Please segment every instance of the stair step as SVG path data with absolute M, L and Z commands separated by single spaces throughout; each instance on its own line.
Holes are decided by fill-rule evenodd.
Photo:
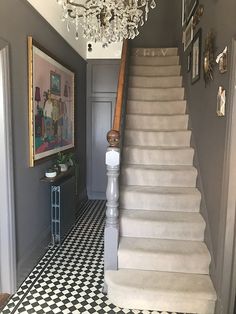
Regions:
M 161 146 L 178 147 L 186 147 L 190 146 L 191 131 L 187 130 L 179 131 L 158 131 L 148 130 L 130 129 L 126 129 L 125 132 L 125 145 L 129 145 L 152 146 L 156 146 L 163 147 Z
M 188 128 L 188 125 L 189 117 L 187 114 L 181 115 L 169 115 L 139 114 L 127 114 L 126 117 L 126 129 L 153 130 L 165 130 L 169 131 L 174 130 L 184 130 Z
M 193 158 L 194 152 L 193 148 L 189 147 L 181 147 L 183 148 L 175 147 L 166 147 L 134 146 L 124 146 L 123 151 L 123 163 L 134 164 L 157 165 L 193 165 Z
M 134 76 L 159 76 L 163 77 L 170 76 L 179 76 L 180 74 L 181 67 L 178 65 L 174 65 L 176 66 L 130 66 L 129 69 L 129 75 Z
M 150 114 L 184 114 L 186 110 L 186 101 L 146 101 L 128 100 L 127 103 L 127 113 L 131 113 Z
M 160 77 L 156 77 L 134 76 L 130 76 L 129 79 L 129 87 L 133 87 L 148 88 L 165 88 L 182 87 L 182 77 L 180 76 Z
M 139 56 L 132 56 L 130 62 L 131 65 L 155 65 L 159 66 L 172 65 L 179 65 L 179 56 L 155 56 L 151 57 Z
M 197 170 L 192 166 L 158 166 L 136 165 L 123 165 L 121 173 L 121 183 L 127 185 L 161 186 L 166 187 L 196 187 Z
M 144 310 L 164 311 L 188 313 L 214 314 L 216 295 L 213 285 L 208 275 L 188 274 L 148 271 L 123 269 L 116 271 L 106 271 L 105 276 L 105 280 L 108 286 L 108 299 L 114 304 L 122 308 L 130 308 Z
M 159 187 L 137 186 L 128 186 L 122 185 L 120 191 L 120 207 L 124 209 L 137 209 L 142 210 L 165 211 L 172 211 L 195 212 L 199 212 L 201 198 L 201 194 L 197 188 L 191 188 L 169 187 Z
M 170 47 L 172 48 L 135 48 L 131 49 L 131 55 L 134 56 L 143 56 L 147 57 L 160 56 L 177 56 L 178 54 L 178 48 L 174 47 Z
M 175 88 L 129 88 L 128 91 L 128 99 L 131 100 L 143 100 L 154 101 L 156 100 L 161 101 L 182 100 L 184 99 L 184 89 L 179 87 Z
M 164 239 L 198 241 L 204 241 L 205 222 L 200 214 L 201 213 L 195 213 L 159 211 L 136 210 L 132 210 L 120 210 L 120 232 L 121 236 L 128 237 L 155 238 Z
M 131 269 L 150 270 L 159 271 L 178 272 L 202 274 L 209 274 L 209 266 L 211 259 L 210 255 L 205 243 L 197 241 L 188 241 L 145 238 L 141 238 L 121 237 L 120 240 L 118 254 L 118 265 L 119 269 Z

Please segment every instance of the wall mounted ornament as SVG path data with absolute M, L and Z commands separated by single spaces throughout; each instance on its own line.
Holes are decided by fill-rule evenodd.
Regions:
M 199 24 L 200 20 L 203 15 L 204 11 L 204 7 L 203 5 L 199 5 L 194 15 L 193 16 L 193 28 L 194 28 Z
M 218 55 L 216 59 L 216 63 L 218 64 L 219 68 L 219 72 L 222 74 L 226 72 L 227 72 L 228 54 L 228 47 L 226 46 L 224 50 Z
M 214 47 L 214 43 L 215 37 L 212 31 L 209 31 L 205 40 L 205 46 L 204 53 L 203 66 L 204 74 L 205 86 L 211 80 L 213 80 L 213 74 L 215 61 L 214 58 L 214 52 L 215 48 Z
M 216 112 L 219 117 L 225 116 L 225 112 L 226 98 L 226 92 L 225 90 L 221 85 L 218 90 L 217 99 L 217 108 Z

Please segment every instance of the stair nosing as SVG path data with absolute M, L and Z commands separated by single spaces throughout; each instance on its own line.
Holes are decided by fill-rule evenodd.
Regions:
M 131 131 L 146 132 L 152 132 L 159 133 L 157 132 L 173 133 L 177 133 L 181 132 L 188 133 L 192 133 L 192 130 L 186 129 L 169 130 L 155 129 L 143 129 L 131 128 L 127 128 L 126 127 L 125 132 L 127 131 Z
M 195 282 L 196 278 L 201 278 L 204 280 L 208 280 L 211 284 L 211 288 L 208 292 L 204 297 L 197 291 L 201 296 L 200 298 L 198 297 L 200 300 L 212 301 L 216 301 L 217 297 L 216 293 L 209 275 L 194 274 L 178 273 L 169 272 L 151 271 L 138 270 L 126 269 L 127 270 L 122 269 L 124 270 L 112 271 L 107 271 L 106 274 L 116 274 L 118 277 L 121 271 L 128 274 L 126 276 L 126 280 L 129 280 L 129 284 L 130 285 L 126 285 L 126 287 L 131 288 L 135 288 L 135 286 L 132 284 L 128 278 L 130 278 L 131 271 L 135 274 L 135 278 L 138 278 L 137 273 L 142 273 L 147 275 L 149 274 L 153 276 L 155 272 L 155 275 L 161 274 L 163 278 L 164 274 L 171 276 L 172 273 L 174 277 L 178 274 L 179 277 L 185 277 L 185 278 L 189 277 L 191 282 Z M 124 287 L 124 285 L 128 282 L 123 282 L 119 281 L 114 284 Z M 139 291 L 144 289 L 143 280 L 141 284 L 140 282 L 140 286 L 136 287 Z M 145 287 L 145 291 L 148 292 L 152 292 L 154 287 L 155 286 L 148 288 L 149 287 Z M 193 291 L 188 291 L 188 294 L 192 295 L 194 299 L 195 297 L 196 299 L 194 288 Z M 164 293 L 164 291 L 161 292 L 163 293 L 158 295 L 165 295 L 169 293 Z M 186 294 L 186 291 L 182 291 L 181 290 L 182 294 Z M 158 281 L 154 280 L 153 283 L 158 282 Z
M 154 146 L 148 147 L 150 146 L 136 145 L 124 145 L 123 148 L 129 148 L 134 149 L 136 148 L 142 150 L 175 150 L 173 151 L 180 150 L 189 150 L 193 151 L 194 149 L 190 146 L 183 146 L 179 147 L 171 146 Z
M 162 68 L 169 67 L 176 67 L 181 68 L 181 65 L 177 64 L 178 65 L 130 65 L 130 67 L 149 67 L 153 68 L 154 67 L 159 67 L 157 68 L 162 67 Z
M 157 238 L 149 238 L 127 237 L 121 236 L 120 238 L 119 247 L 118 251 L 123 251 L 132 250 L 134 251 L 138 248 L 134 247 L 124 247 L 127 242 L 131 240 L 135 241 L 138 247 L 139 244 L 140 246 L 138 249 L 142 248 L 143 242 L 142 244 L 143 241 L 156 243 L 177 244 L 184 246 L 185 245 L 191 245 L 195 244 L 196 246 L 201 247 L 204 251 L 204 255 L 207 255 L 208 258 L 211 259 L 211 256 L 208 249 L 206 244 L 204 241 L 188 240 L 167 239 Z M 158 248 L 156 249 L 151 252 L 160 252 Z
M 159 114 L 153 113 L 155 114 L 149 113 L 128 113 L 130 112 L 126 113 L 126 116 L 132 116 L 130 115 L 137 116 L 151 116 L 166 117 L 189 117 L 189 114 L 188 113 L 170 114 Z
M 183 194 L 193 194 L 202 195 L 197 187 L 172 187 L 154 186 L 156 187 L 143 185 L 142 186 L 136 185 L 129 185 L 121 184 L 120 187 L 121 191 L 124 190 L 136 191 L 139 190 L 139 193 L 142 188 L 144 192 L 154 190 L 156 189 L 155 193 L 158 194 L 178 194 L 176 195 Z M 184 191 L 184 193 L 179 193 L 182 191 Z

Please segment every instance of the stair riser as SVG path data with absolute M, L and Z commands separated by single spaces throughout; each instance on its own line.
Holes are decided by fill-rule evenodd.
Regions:
M 193 156 L 194 152 L 192 148 L 186 149 L 182 149 L 170 150 L 166 149 L 162 150 L 141 150 L 136 148 L 124 147 L 123 152 L 123 159 L 124 163 L 133 164 L 156 165 L 193 165 Z
M 154 294 L 144 290 L 140 291 L 139 289 L 129 289 L 129 287 L 118 287 L 116 286 L 112 287 L 108 286 L 108 297 L 111 302 L 117 306 L 123 308 L 128 308 L 144 310 L 148 309 L 155 311 L 158 309 L 158 311 L 163 311 L 185 313 L 213 314 L 215 313 L 215 302 L 206 300 L 199 300 L 193 297 L 193 299 L 189 298 L 176 298 L 168 296 L 163 296 L 158 294 Z
M 169 56 L 177 56 L 178 54 L 178 49 L 176 48 L 133 48 L 131 51 L 131 55 L 134 56 L 148 56 L 153 57 L 158 56 L 162 57 Z
M 187 131 L 163 132 L 148 132 L 132 130 L 126 130 L 125 133 L 125 145 L 137 145 L 144 146 L 175 147 L 186 147 L 190 146 L 191 131 Z
M 156 56 L 147 58 L 148 57 L 136 56 L 132 56 L 131 59 L 131 65 L 147 65 L 160 66 L 179 65 L 179 57 L 177 56 L 170 56 L 160 57 Z
M 161 194 L 138 192 L 131 191 L 127 191 L 123 190 L 120 196 L 120 207 L 126 209 L 148 210 L 152 210 L 163 211 L 163 210 L 176 212 L 180 211 L 181 212 L 199 212 L 201 196 L 200 193 L 192 195 L 182 194 Z
M 127 103 L 127 113 L 148 114 L 184 114 L 186 111 L 186 101 L 172 101 L 168 102 L 164 101 L 165 102 L 161 102 L 135 101 L 129 100 Z
M 134 219 L 128 219 L 124 217 L 120 217 L 120 232 L 121 236 L 128 237 L 152 238 L 163 239 L 179 240 L 198 241 L 203 241 L 204 239 L 205 223 L 175 222 L 169 222 L 163 221 L 159 222 L 153 221 L 142 221 Z
M 130 251 L 126 251 L 118 250 L 118 269 L 129 269 L 150 270 L 155 271 L 178 272 L 182 273 L 203 274 L 209 274 L 209 268 L 210 260 L 208 255 L 201 255 L 197 254 L 189 256 L 188 254 L 173 254 L 172 255 L 170 251 L 169 254 L 165 253 L 140 252 Z
M 178 171 L 164 170 L 156 170 L 150 169 L 152 170 L 141 169 L 127 168 L 123 168 L 122 173 L 121 180 L 122 184 L 131 185 L 159 186 L 168 187 L 196 187 L 196 182 L 197 174 L 195 170 L 182 170 Z
M 126 128 L 129 129 L 150 130 L 169 130 L 167 131 L 176 130 L 186 130 L 188 126 L 189 116 L 187 115 L 165 116 L 158 116 L 152 115 L 154 116 L 148 115 L 150 116 L 140 115 L 134 115 L 128 114 L 126 117 Z
M 183 100 L 184 98 L 184 89 L 180 88 L 176 88 L 166 89 L 165 88 L 161 89 L 151 88 L 152 89 L 146 88 L 129 88 L 128 93 L 128 99 L 131 100 L 152 101 L 157 101 L 155 100 L 162 101 Z
M 164 77 L 160 78 L 156 77 L 146 77 L 134 76 L 129 78 L 129 87 L 132 88 L 130 87 L 151 88 L 165 88 L 182 87 L 182 77 Z
M 132 76 L 179 76 L 180 74 L 180 66 L 130 66 L 129 74 Z

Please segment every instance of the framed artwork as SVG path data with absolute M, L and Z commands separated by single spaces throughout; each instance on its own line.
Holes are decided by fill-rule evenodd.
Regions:
M 58 95 L 60 96 L 61 94 L 61 75 L 55 72 L 51 71 L 50 74 L 50 88 L 51 94 Z
M 198 5 L 199 1 L 197 0 L 182 0 L 182 26 L 184 26 L 189 23 L 189 22 L 195 11 Z
M 193 40 L 192 47 L 192 71 L 191 76 L 192 80 L 192 84 L 196 82 L 200 79 L 201 60 L 201 33 L 202 35 L 201 29 L 200 29 L 195 36 Z
M 192 53 L 191 51 L 188 55 L 187 60 L 187 72 L 190 72 L 191 68 L 192 60 Z
M 33 167 L 36 163 L 44 160 L 59 152 L 74 148 L 74 73 L 50 54 L 30 37 L 28 37 L 28 66 L 29 100 L 29 137 L 30 167 Z
M 183 41 L 184 47 L 184 51 L 188 50 L 187 49 L 190 45 L 193 39 L 193 33 L 194 35 L 193 26 L 193 17 L 189 22 L 183 34 Z

